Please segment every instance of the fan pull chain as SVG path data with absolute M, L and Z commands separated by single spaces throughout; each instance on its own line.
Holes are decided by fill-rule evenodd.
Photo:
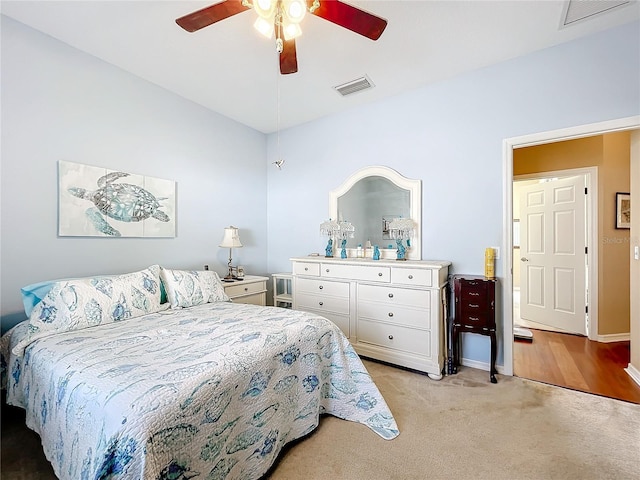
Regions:
M 277 101 L 276 116 L 276 126 L 277 130 L 276 135 L 277 142 L 276 151 L 276 161 L 272 162 L 280 170 L 285 161 L 285 160 L 280 158 L 280 105 L 281 97 L 280 80 L 280 76 L 281 75 L 277 74 L 276 79 L 277 93 L 276 97 Z
M 282 54 L 284 47 L 282 36 L 283 22 L 282 4 L 280 0 L 278 0 L 276 13 L 274 21 L 275 21 L 276 39 L 276 50 L 278 54 Z

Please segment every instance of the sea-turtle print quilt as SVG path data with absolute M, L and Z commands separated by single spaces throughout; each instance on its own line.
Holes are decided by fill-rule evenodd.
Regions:
M 379 391 L 347 339 L 333 323 L 320 316 L 286 309 L 223 302 L 158 313 L 38 339 L 26 348 L 23 358 L 8 356 L 7 403 L 25 408 L 28 426 L 40 434 L 45 454 L 60 479 L 257 479 L 266 473 L 285 444 L 316 429 L 321 413 L 364 424 L 384 439 L 391 439 L 399 435 L 395 420 Z M 27 329 L 15 329 L 11 344 L 18 342 Z

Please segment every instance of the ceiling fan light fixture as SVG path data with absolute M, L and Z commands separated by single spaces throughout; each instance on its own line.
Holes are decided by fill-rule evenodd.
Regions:
M 267 38 L 271 38 L 274 30 L 273 23 L 262 17 L 258 16 L 254 23 L 254 27 L 256 30 Z
M 272 19 L 275 13 L 277 5 L 277 0 L 254 0 L 253 5 L 254 9 L 259 16 L 265 19 Z
M 285 40 L 289 40 L 294 39 L 298 37 L 302 34 L 302 31 L 299 25 L 295 23 L 289 23 L 291 24 L 286 24 L 283 29 L 284 35 Z
M 307 9 L 306 3 L 302 0 L 283 0 L 284 5 L 284 9 L 285 15 L 288 21 L 294 24 L 300 23 L 304 17 Z

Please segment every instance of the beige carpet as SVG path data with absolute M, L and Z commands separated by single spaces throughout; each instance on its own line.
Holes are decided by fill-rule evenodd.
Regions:
M 498 384 L 490 384 L 488 372 L 463 367 L 457 375 L 448 376 L 437 382 L 425 376 L 372 362 L 364 361 L 394 414 L 401 433 L 395 440 L 385 441 L 366 427 L 330 417 L 324 417 L 316 431 L 284 452 L 268 478 L 275 480 L 307 480 L 468 479 L 563 479 L 640 479 L 640 405 L 633 404 L 551 386 L 514 377 L 498 376 Z
M 385 441 L 365 426 L 330 417 L 322 417 L 318 430 L 285 450 L 267 478 L 274 480 L 453 480 L 548 479 L 571 480 L 608 479 L 623 480 L 640 479 L 640 405 L 595 396 L 512 377 L 498 376 L 498 385 L 489 384 L 488 372 L 463 367 L 459 373 L 436 382 L 423 375 L 369 361 L 364 361 L 394 414 L 401 433 L 395 440 Z M 2 458 L 1 479 L 42 480 L 55 478 L 39 444 L 39 437 L 24 426 L 22 410 L 5 407 L 2 420 Z

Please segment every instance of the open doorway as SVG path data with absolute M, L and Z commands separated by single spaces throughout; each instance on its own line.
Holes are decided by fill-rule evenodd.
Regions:
M 504 373 L 513 374 L 514 358 L 514 343 L 513 339 L 515 298 L 514 281 L 515 260 L 513 252 L 513 236 L 517 229 L 517 223 L 513 223 L 513 208 L 514 150 L 531 146 L 544 145 L 628 130 L 638 130 L 640 126 L 640 117 L 630 117 L 630 118 L 550 132 L 509 139 L 505 141 L 504 159 L 505 185 L 505 196 L 504 200 L 505 214 L 504 238 L 505 252 L 503 269 L 504 273 L 503 317 L 504 321 L 504 346 L 505 358 Z M 629 333 L 617 335 L 608 333 L 606 329 L 598 332 L 597 324 L 598 320 L 598 297 L 596 293 L 598 285 L 598 248 L 604 239 L 600 235 L 593 239 L 592 252 L 593 256 L 592 263 L 588 265 L 593 282 L 593 287 L 588 287 L 589 303 L 589 336 L 601 342 L 593 342 L 599 345 L 610 347 L 618 340 L 629 340 Z M 629 287 L 625 292 L 629 304 Z M 601 206 L 605 204 L 600 200 L 594 204 Z M 555 358 L 550 358 L 548 362 L 554 362 Z M 631 385 L 638 386 L 632 380 Z

